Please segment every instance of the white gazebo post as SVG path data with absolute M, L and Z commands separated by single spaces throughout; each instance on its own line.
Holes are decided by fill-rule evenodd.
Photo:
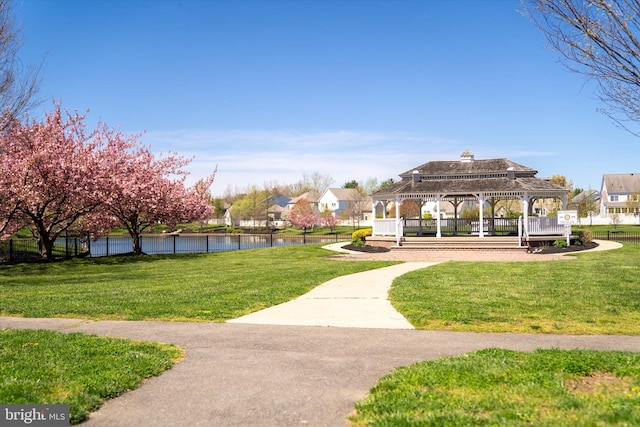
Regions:
M 437 227 L 436 238 L 441 238 L 441 214 L 440 207 L 441 197 L 439 194 L 436 198 L 436 203 L 437 223 L 436 221 Z
M 529 196 L 525 194 L 526 195 L 524 195 L 520 197 L 522 201 L 522 209 L 524 213 L 524 232 L 525 236 L 529 235 L 528 215 L 529 205 Z
M 477 197 L 478 202 L 479 206 L 479 238 L 484 238 L 484 222 L 483 217 L 484 199 L 484 195 L 480 193 Z
M 395 214 L 396 222 L 396 240 L 397 246 L 400 246 L 401 241 L 402 237 L 402 228 L 400 222 L 401 221 L 400 214 L 400 200 L 399 196 L 396 196 L 395 201 L 395 208 L 396 216 Z
M 376 205 L 379 203 L 372 199 L 372 235 L 374 236 L 378 235 L 376 233 Z

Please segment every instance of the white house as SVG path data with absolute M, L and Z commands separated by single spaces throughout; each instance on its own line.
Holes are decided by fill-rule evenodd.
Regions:
M 628 173 L 624 174 L 607 174 L 603 175 L 602 184 L 600 194 L 600 218 L 604 218 L 610 221 L 615 220 L 619 223 L 638 223 L 639 219 L 637 214 L 630 210 L 626 203 L 634 196 L 637 197 L 638 192 L 640 192 L 640 173 Z
M 328 188 L 321 196 L 319 202 L 319 208 L 320 212 L 331 211 L 332 215 L 338 217 L 346 218 L 359 221 L 362 220 L 367 221 L 372 219 L 372 214 L 371 209 L 372 203 L 370 197 L 362 194 L 358 189 L 348 188 Z

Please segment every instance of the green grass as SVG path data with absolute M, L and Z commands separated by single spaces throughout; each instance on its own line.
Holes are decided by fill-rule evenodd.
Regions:
M 506 262 L 494 263 L 450 262 L 409 273 L 396 279 L 389 294 L 394 307 L 416 327 L 422 329 L 462 331 L 579 334 L 640 334 L 640 245 L 625 245 L 622 249 L 578 254 L 575 259 L 545 262 L 511 263 Z
M 432 360 L 401 368 L 381 379 L 366 398 L 356 404 L 357 414 L 349 418 L 354 426 L 436 426 L 440 427 L 479 426 L 537 426 L 560 427 L 617 425 L 622 426 L 640 425 L 640 353 L 585 351 L 540 350 L 530 353 L 493 349 L 488 349 L 456 357 Z
M 588 229 L 594 232 L 602 233 L 606 233 L 608 231 L 613 232 L 640 233 L 640 225 L 636 224 L 620 224 L 616 226 L 610 225 L 588 225 L 588 219 L 583 218 L 581 226 L 576 224 L 572 226 L 572 231 L 576 233 L 584 229 Z
M 182 349 L 169 345 L 95 336 L 78 333 L 65 334 L 60 332 L 37 330 L 0 330 L 0 401 L 4 404 L 68 404 L 70 408 L 70 419 L 72 424 L 77 424 L 87 418 L 89 412 L 97 409 L 104 400 L 117 396 L 128 390 L 138 387 L 143 379 L 158 375 L 183 357 Z
M 99 319 L 194 321 L 224 321 L 290 300 L 335 277 L 394 264 L 390 262 L 335 261 L 326 256 L 334 253 L 323 249 L 319 244 L 217 253 L 164 256 L 131 256 L 91 259 L 76 259 L 54 263 L 8 265 L 0 267 L 0 314 L 29 317 L 69 317 Z

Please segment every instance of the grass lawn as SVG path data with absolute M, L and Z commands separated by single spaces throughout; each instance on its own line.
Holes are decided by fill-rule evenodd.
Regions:
M 588 219 L 582 218 L 582 225 L 573 225 L 571 230 L 575 233 L 585 229 L 588 229 L 594 232 L 602 233 L 611 232 L 640 233 L 640 224 L 619 224 L 615 226 L 611 225 L 588 225 Z
M 55 263 L 9 265 L 0 267 L 0 314 L 33 317 L 74 317 L 98 319 L 223 321 L 289 300 L 334 277 L 394 264 L 390 262 L 333 261 L 319 244 L 206 254 L 78 259 Z M 596 425 L 640 425 L 640 353 L 544 350 L 526 353 L 492 349 L 405 367 L 382 379 L 367 398 L 357 404 L 358 414 L 351 419 L 355 425 L 452 425 L 546 425 L 551 426 Z M 559 333 L 566 334 L 640 334 L 640 245 L 626 245 L 620 250 L 578 254 L 576 259 L 548 262 L 516 263 L 486 263 L 450 262 L 409 273 L 395 280 L 390 296 L 394 306 L 419 328 L 470 331 Z M 77 421 L 102 400 L 137 386 L 144 376 L 156 375 L 182 355 L 178 349 L 162 346 L 149 350 L 155 357 L 133 345 L 152 349 L 153 345 L 74 334 L 67 335 L 38 331 L 0 331 L 0 403 L 67 403 L 77 406 Z
M 640 334 L 640 245 L 627 244 L 622 249 L 578 254 L 576 258 L 552 262 L 504 263 L 449 262 L 409 273 L 396 279 L 390 292 L 391 303 L 417 328 L 434 330 L 576 334 Z
M 548 350 L 540 350 L 530 353 L 493 349 L 488 349 L 456 357 L 424 362 L 398 369 L 378 382 L 369 396 L 356 404 L 357 413 L 349 418 L 354 426 L 436 426 L 440 427 L 479 426 L 538 426 L 559 427 L 616 425 L 621 426 L 640 426 L 640 353 Z
M 66 334 L 52 331 L 16 330 L 0 330 L 0 401 L 4 404 L 68 404 L 70 408 L 70 420 L 73 425 L 84 420 L 90 411 L 97 409 L 105 399 L 115 397 L 128 390 L 138 387 L 143 379 L 158 375 L 184 356 L 182 350 L 173 346 L 155 343 L 134 341 L 74 333 Z
M 0 267 L 0 314 L 29 317 L 69 317 L 99 319 L 194 321 L 224 321 L 290 300 L 335 277 L 389 265 L 393 262 L 359 262 L 336 261 L 326 257 L 333 252 L 322 249 L 320 244 L 217 253 L 163 256 L 131 256 L 91 259 L 80 259 L 51 263 L 7 265 Z

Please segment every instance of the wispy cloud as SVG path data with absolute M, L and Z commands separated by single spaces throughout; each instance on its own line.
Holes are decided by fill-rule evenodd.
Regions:
M 267 182 L 287 184 L 301 180 L 303 175 L 316 172 L 333 177 L 336 187 L 352 180 L 364 181 L 373 177 L 381 181 L 390 178 L 398 179 L 398 174 L 428 161 L 457 159 L 462 151 L 473 148 L 464 142 L 415 133 L 395 132 L 369 132 L 348 130 L 320 131 L 276 130 L 214 130 L 196 129 L 165 132 L 150 132 L 144 136 L 144 142 L 151 145 L 155 152 L 173 151 L 194 159 L 189 168 L 191 175 L 188 183 L 207 175 L 218 165 L 218 173 L 212 189 L 215 194 L 222 194 L 227 188 L 242 189 L 254 184 L 260 186 Z M 483 148 L 483 153 L 476 153 L 478 158 L 507 157 L 517 161 L 525 158 L 552 156 L 551 152 L 512 149 L 506 152 L 502 149 L 488 146 Z
M 213 190 L 217 194 L 224 192 L 227 187 L 242 188 L 252 184 L 261 185 L 266 182 L 292 183 L 301 179 L 305 173 L 316 172 L 333 177 L 337 187 L 352 179 L 363 181 L 372 177 L 380 179 L 397 178 L 397 174 L 424 161 L 455 158 L 460 154 L 460 144 L 456 141 L 410 133 L 394 132 L 366 132 L 346 130 L 323 131 L 269 130 L 204 130 L 200 129 L 165 132 L 150 132 L 144 136 L 144 142 L 151 145 L 154 151 L 174 151 L 194 159 L 189 168 L 192 180 L 205 176 L 218 164 L 218 172 Z

